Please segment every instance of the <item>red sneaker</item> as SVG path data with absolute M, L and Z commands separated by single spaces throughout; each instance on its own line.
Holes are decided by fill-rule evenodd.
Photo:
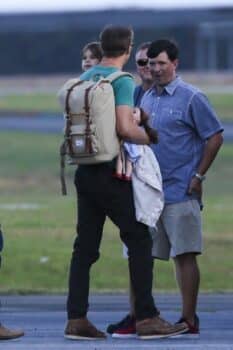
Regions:
M 128 315 L 125 317 L 119 322 L 118 323 L 109 325 L 107 329 L 107 332 L 111 334 L 113 338 L 122 338 L 126 339 L 129 338 L 134 338 L 137 336 L 136 333 L 136 322 L 135 318 L 129 315 Z
M 182 323 L 186 323 L 188 327 L 188 330 L 182 334 L 175 336 L 174 337 L 194 339 L 199 338 L 200 334 L 199 325 L 199 319 L 197 315 L 195 313 L 194 324 L 193 326 L 189 321 L 188 321 L 184 318 L 180 318 L 178 322 L 175 323 L 177 324 Z

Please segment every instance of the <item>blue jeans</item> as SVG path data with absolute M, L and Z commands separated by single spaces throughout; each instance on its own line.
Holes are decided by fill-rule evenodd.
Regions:
M 67 303 L 68 319 L 85 317 L 88 309 L 89 284 L 90 280 L 89 274 L 91 265 L 97 261 L 99 257 L 99 249 L 101 241 L 104 223 L 107 215 L 120 230 L 121 239 L 127 247 L 129 252 L 129 268 L 131 281 L 135 294 L 135 304 L 136 318 L 140 320 L 157 315 L 158 311 L 155 306 L 152 294 L 153 264 L 153 260 L 151 254 L 152 241 L 147 226 L 136 221 L 134 208 L 132 187 L 131 183 L 118 180 L 112 176 L 114 164 L 114 162 L 110 162 L 97 165 L 80 166 L 77 170 L 75 176 L 75 182 L 78 198 L 78 211 L 77 236 L 74 243 L 74 248 L 71 261 L 70 270 L 68 299 Z

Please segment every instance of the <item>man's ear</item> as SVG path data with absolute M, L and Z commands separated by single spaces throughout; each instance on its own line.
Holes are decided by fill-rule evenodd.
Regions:
M 131 54 L 133 48 L 133 44 L 131 43 L 127 49 L 126 52 L 126 54 Z
M 176 69 L 177 69 L 179 62 L 178 58 L 177 60 L 176 58 L 173 62 L 173 64 L 175 68 Z

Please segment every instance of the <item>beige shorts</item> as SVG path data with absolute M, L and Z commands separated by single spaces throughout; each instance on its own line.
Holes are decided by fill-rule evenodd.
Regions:
M 202 253 L 202 236 L 200 208 L 199 204 L 197 200 L 190 200 L 184 202 L 173 204 L 165 205 L 156 229 L 150 228 L 150 232 L 153 240 L 152 252 L 152 256 L 159 259 L 168 260 L 170 256 L 173 258 L 179 255 L 192 252 L 198 254 Z

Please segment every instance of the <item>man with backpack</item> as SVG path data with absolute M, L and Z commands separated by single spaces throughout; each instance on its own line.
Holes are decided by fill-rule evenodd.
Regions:
M 185 332 L 186 328 L 185 324 L 172 325 L 160 318 L 159 312 L 155 306 L 152 295 L 152 286 L 153 264 L 151 253 L 151 238 L 146 225 L 136 222 L 131 183 L 118 180 L 112 175 L 115 169 L 116 157 L 111 160 L 93 164 L 80 164 L 75 175 L 75 182 L 78 198 L 78 209 L 77 236 L 74 243 L 74 248 L 71 261 L 69 283 L 69 289 L 67 305 L 68 321 L 65 331 L 65 338 L 76 340 L 85 339 L 90 340 L 103 339 L 107 336 L 95 327 L 87 318 L 89 290 L 89 276 L 91 265 L 99 259 L 99 249 L 101 241 L 104 223 L 107 215 L 120 230 L 122 240 L 129 250 L 129 264 L 130 274 L 135 293 L 136 327 L 138 338 L 149 339 L 167 337 Z M 129 58 L 133 44 L 133 32 L 130 28 L 110 26 L 104 29 L 100 36 L 101 45 L 103 52 L 103 58 L 99 64 L 81 75 L 80 79 L 96 81 L 102 78 L 107 78 L 110 74 L 120 71 Z M 122 76 L 112 82 L 115 101 L 116 129 L 118 135 L 122 140 L 140 144 L 150 144 L 150 136 L 132 120 L 134 84 L 132 77 L 128 76 Z
M 153 82 L 149 67 L 147 53 L 149 47 L 151 43 L 149 42 L 143 42 L 136 48 L 135 57 L 135 61 L 136 69 L 137 73 L 141 80 L 141 84 L 137 85 L 134 91 L 134 102 L 135 106 L 139 107 L 143 96 L 146 91 L 152 86 Z M 129 287 L 129 291 L 130 311 L 123 319 L 116 323 L 109 324 L 107 328 L 107 333 L 111 334 L 115 338 L 124 338 L 124 339 L 136 337 L 136 321 L 135 316 L 134 297 L 134 293 L 130 280 Z M 127 250 L 125 246 L 123 248 L 123 256 L 128 258 Z

